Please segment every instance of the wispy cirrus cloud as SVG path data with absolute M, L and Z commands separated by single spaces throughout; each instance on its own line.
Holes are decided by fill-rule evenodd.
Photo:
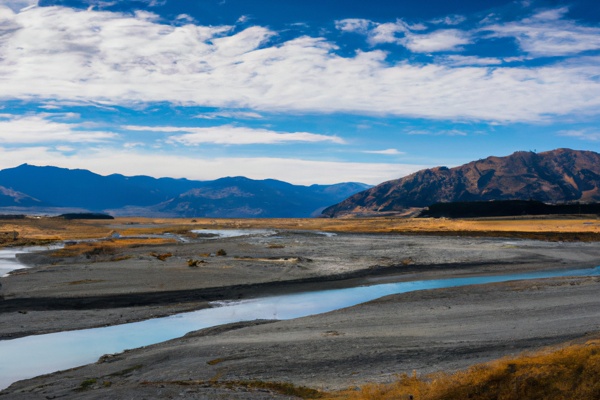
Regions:
M 55 143 L 99 143 L 109 141 L 117 138 L 117 134 L 110 132 L 98 131 L 86 129 L 86 124 L 76 123 L 69 123 L 61 121 L 74 116 L 70 115 L 58 115 L 59 119 L 57 119 L 57 115 L 48 114 L 20 115 L 0 114 L 0 143 L 9 144 L 32 144 Z
M 456 14 L 452 14 L 454 15 L 449 15 L 442 18 L 438 18 L 431 21 L 431 23 L 438 25 L 447 25 L 451 26 L 454 25 L 458 25 L 466 21 L 467 19 L 465 16 Z
M 559 136 L 569 137 L 576 138 L 582 140 L 595 142 L 600 141 L 600 130 L 586 129 L 580 129 L 578 130 L 565 130 L 558 133 Z
M 390 149 L 380 150 L 363 151 L 363 153 L 371 154 L 388 155 L 403 155 L 407 153 L 396 150 L 398 149 L 391 148 Z
M 122 128 L 132 131 L 145 131 L 171 133 L 180 133 L 182 134 L 169 136 L 168 141 L 172 143 L 178 143 L 188 145 L 196 145 L 208 143 L 214 144 L 233 145 L 268 144 L 273 144 L 301 142 L 307 143 L 328 142 L 340 144 L 346 143 L 342 138 L 335 136 L 330 136 L 305 132 L 278 132 L 265 129 L 261 129 L 241 127 L 230 125 L 224 125 L 213 127 L 171 127 L 149 126 L 126 126 Z
M 456 67 L 469 66 L 490 66 L 499 65 L 506 61 L 500 58 L 488 57 L 467 56 L 457 55 L 448 55 L 442 56 L 437 59 L 438 63 L 442 64 Z
M 482 30 L 491 32 L 489 37 L 511 37 L 515 39 L 523 51 L 536 57 L 572 55 L 586 51 L 600 49 L 600 27 L 586 26 L 571 20 L 564 19 L 565 14 L 569 11 L 567 7 L 557 8 L 539 12 L 528 18 L 515 22 L 506 22 L 483 27 Z

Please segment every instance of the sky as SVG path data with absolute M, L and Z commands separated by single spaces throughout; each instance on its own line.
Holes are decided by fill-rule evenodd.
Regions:
M 114 173 L 209 180 L 227 176 L 244 176 L 254 179 L 272 178 L 303 185 L 356 181 L 375 185 L 434 165 L 452 167 L 493 155 L 502 157 L 517 151 L 546 151 L 559 148 L 600 151 L 600 6 L 596 0 L 487 0 L 360 1 L 356 0 L 0 0 L 0 170 L 24 163 L 86 169 L 104 175 Z

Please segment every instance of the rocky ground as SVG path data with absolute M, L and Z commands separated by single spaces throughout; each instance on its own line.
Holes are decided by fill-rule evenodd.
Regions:
M 280 394 L 282 387 L 258 386 L 256 382 L 281 382 L 327 390 L 337 389 L 372 381 L 390 381 L 398 372 L 454 370 L 497 357 L 585 336 L 600 330 L 600 281 L 596 278 L 565 278 L 406 293 L 326 314 L 287 321 L 241 324 L 195 332 L 179 339 L 109 357 L 85 367 L 16 383 L 0 394 L 6 398 L 170 398 L 290 398 Z M 116 324 L 205 307 L 210 300 L 247 298 L 274 294 L 393 281 L 564 268 L 600 266 L 600 247 L 594 243 L 562 243 L 521 240 L 362 234 L 339 234 L 334 236 L 289 230 L 274 235 L 211 240 L 199 238 L 191 242 L 155 247 L 137 247 L 109 257 L 61 259 L 46 255 L 28 255 L 21 258 L 33 267 L 1 279 L 0 336 L 4 339 L 39 333 Z M 189 259 L 205 261 L 197 267 L 188 267 Z M 171 253 L 163 262 L 156 255 Z M 225 255 L 215 255 L 223 248 Z

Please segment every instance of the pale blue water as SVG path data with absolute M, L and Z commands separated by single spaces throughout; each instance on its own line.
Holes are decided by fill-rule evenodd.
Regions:
M 16 254 L 25 253 L 48 250 L 53 249 L 58 249 L 64 246 L 61 244 L 55 244 L 57 245 L 39 246 L 22 247 L 14 248 L 10 248 L 0 249 L 0 277 L 4 277 L 10 272 L 15 270 L 27 268 L 26 266 L 20 263 L 16 259 Z
M 244 236 L 261 236 L 265 237 L 275 235 L 278 231 L 267 229 L 201 229 L 197 230 L 192 230 L 191 232 L 199 234 L 213 235 L 215 236 L 206 237 L 206 239 L 213 239 L 228 238 Z
M 570 276 L 600 276 L 600 267 L 590 269 L 552 271 L 494 276 L 487 276 L 392 283 L 341 289 L 276 296 L 236 302 L 214 302 L 215 308 L 207 309 L 139 322 L 109 327 L 32 336 L 12 340 L 0 341 L 0 389 L 5 387 L 18 380 L 94 362 L 102 355 L 153 344 L 182 336 L 191 331 L 228 323 L 259 319 L 289 319 L 322 313 L 358 304 L 392 294 L 421 290 L 530 279 Z

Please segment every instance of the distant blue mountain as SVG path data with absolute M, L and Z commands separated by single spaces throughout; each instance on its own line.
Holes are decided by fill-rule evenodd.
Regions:
M 86 170 L 77 169 L 73 170 L 49 166 L 41 167 L 24 164 L 14 168 L 0 170 L 0 185 L 27 194 L 44 202 L 61 207 L 81 207 L 96 211 L 129 205 L 148 206 L 162 202 L 196 186 L 199 182 L 166 178 L 158 179 L 144 176 L 130 177 L 119 175 L 102 176 Z
M 49 166 L 43 167 L 24 164 L 17 167 L 0 170 L 0 186 L 5 188 L 5 201 L 0 201 L 0 207 L 14 206 L 25 207 L 55 207 L 84 209 L 94 212 L 109 212 L 116 215 L 135 215 L 146 216 L 155 215 L 179 217 L 227 217 L 231 218 L 252 217 L 307 217 L 319 214 L 323 209 L 371 186 L 358 183 L 343 183 L 332 185 L 322 185 L 302 186 L 271 179 L 263 180 L 254 180 L 242 177 L 230 177 L 209 181 L 138 176 L 129 177 L 118 174 L 104 176 L 80 169 L 73 170 Z
M 242 218 L 246 217 L 265 218 L 290 218 L 316 216 L 325 208 L 328 203 L 334 202 L 336 198 L 344 199 L 353 194 L 369 188 L 368 184 L 346 183 L 331 185 L 322 185 L 302 186 L 294 185 L 284 182 L 270 179 L 264 180 L 253 180 L 243 177 L 227 177 L 208 182 L 202 186 L 186 192 L 160 205 L 159 210 L 163 212 L 189 217 L 201 215 L 216 218 Z

